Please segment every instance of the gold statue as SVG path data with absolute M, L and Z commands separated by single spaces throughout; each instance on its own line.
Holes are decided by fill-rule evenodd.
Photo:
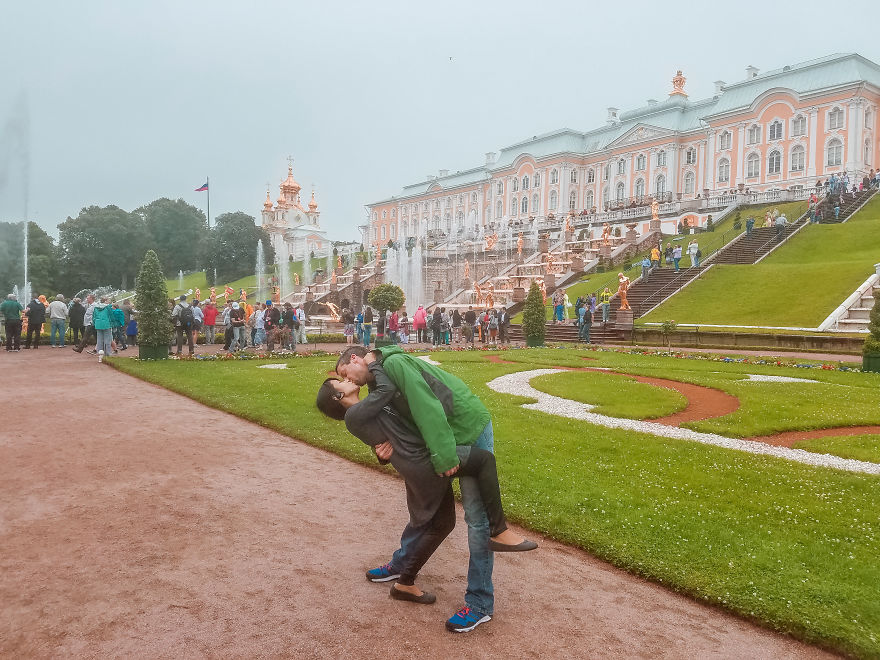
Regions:
M 546 284 L 546 283 L 543 278 L 541 278 L 539 287 L 542 294 L 542 299 L 544 304 L 546 304 L 547 297 Z
M 301 285 L 300 284 L 300 279 L 299 274 L 295 272 L 294 275 L 294 284 L 297 286 Z
M 216 294 L 216 287 L 212 286 L 210 289 L 210 299 L 213 304 L 214 302 L 215 304 L 217 295 Z
M 522 254 L 523 240 L 523 236 L 521 231 L 520 233 L 516 243 L 517 247 L 517 253 L 520 257 Z
M 333 285 L 337 285 L 337 274 L 336 270 L 333 270 L 331 276 L 331 281 Z
M 464 266 L 464 278 L 468 280 L 470 273 L 469 261 L 465 259 Z
M 552 254 L 548 253 L 547 260 L 545 267 L 545 269 L 547 273 L 551 273 L 553 270 L 553 258 Z
M 611 234 L 611 230 L 609 225 L 606 221 L 603 225 L 601 239 L 602 237 L 602 245 L 605 246 L 609 245 L 609 241 Z
M 652 221 L 659 221 L 659 203 L 655 197 L 651 203 Z
M 630 279 L 621 272 L 618 275 L 619 283 L 619 287 L 617 292 L 620 297 L 620 310 L 630 310 L 631 308 L 627 299 L 627 293 L 630 283 Z
M 474 284 L 475 304 L 480 304 L 482 300 L 482 292 L 478 282 L 475 281 Z
M 337 258 L 337 268 L 341 269 L 343 266 L 342 267 L 342 262 L 341 255 L 338 255 Z
M 565 232 L 568 233 L 572 231 L 571 219 L 571 215 L 567 216 L 566 215 L 565 226 Z
M 485 240 L 486 242 L 486 249 L 489 250 L 495 249 L 494 248 L 497 243 L 498 239 L 498 234 L 493 232 L 493 234 L 486 236 Z

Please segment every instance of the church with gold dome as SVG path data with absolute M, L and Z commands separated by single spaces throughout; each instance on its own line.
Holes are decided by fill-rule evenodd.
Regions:
M 319 222 L 320 217 L 314 191 L 306 207 L 302 203 L 300 184 L 294 178 L 291 165 L 289 164 L 287 178 L 280 183 L 279 197 L 273 205 L 268 189 L 262 212 L 262 226 L 270 236 L 274 248 L 279 259 L 302 260 L 308 253 L 316 258 L 326 257 L 331 249 L 331 244 Z

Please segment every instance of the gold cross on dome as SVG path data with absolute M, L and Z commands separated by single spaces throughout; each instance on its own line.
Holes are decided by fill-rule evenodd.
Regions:
M 293 162 L 294 160 L 292 156 L 288 156 L 287 159 L 290 167 L 292 168 Z

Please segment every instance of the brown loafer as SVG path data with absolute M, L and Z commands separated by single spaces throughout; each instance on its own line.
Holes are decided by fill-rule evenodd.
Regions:
M 423 591 L 421 595 L 418 596 L 396 588 L 393 584 L 390 591 L 391 598 L 399 600 L 412 602 L 420 604 L 433 604 L 436 600 L 436 595 Z

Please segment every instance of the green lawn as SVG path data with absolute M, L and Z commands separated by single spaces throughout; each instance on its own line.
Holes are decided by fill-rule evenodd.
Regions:
M 880 561 L 880 478 L 814 467 L 779 459 L 616 429 L 609 429 L 521 408 L 526 399 L 495 393 L 484 384 L 499 375 L 527 368 L 561 365 L 584 366 L 584 357 L 597 358 L 588 364 L 694 382 L 712 383 L 743 396 L 742 415 L 727 420 L 728 428 L 748 436 L 757 428 L 812 426 L 816 420 L 862 419 L 862 423 L 880 423 L 880 375 L 862 374 L 569 349 L 508 350 L 500 354 L 517 364 L 488 364 L 482 351 L 433 353 L 433 357 L 471 386 L 493 414 L 499 470 L 506 510 L 511 518 L 675 590 L 762 622 L 768 627 L 854 655 L 880 656 Z M 336 360 L 332 355 L 291 359 L 287 370 L 260 370 L 261 361 L 210 362 L 110 360 L 113 366 L 278 431 L 369 465 L 376 465 L 368 450 L 339 424 L 321 416 L 314 408 L 314 392 Z M 764 373 L 820 380 L 815 395 L 804 392 L 808 384 L 743 383 L 743 375 Z M 562 384 L 542 384 L 570 397 L 584 395 L 584 379 L 559 373 Z M 639 386 L 632 396 L 649 399 L 653 395 Z M 829 410 L 859 408 L 850 417 Z M 626 405 L 611 396 L 603 405 Z
M 609 373 L 583 372 L 567 372 L 536 377 L 530 383 L 535 389 L 553 395 L 566 397 L 578 401 L 595 405 L 593 412 L 606 415 L 636 419 L 647 419 L 667 416 L 685 408 L 687 401 L 681 394 L 673 390 L 644 383 L 640 383 L 627 376 Z
M 872 462 L 880 462 L 880 435 L 862 435 L 858 436 L 848 436 L 817 438 L 802 441 L 795 444 L 796 448 L 819 453 L 828 453 L 847 458 Z
M 182 289 L 177 277 L 166 280 L 169 296 L 175 297 L 191 289 L 194 291 L 197 288 L 201 290 L 203 299 L 208 297 L 210 290 L 206 271 L 198 271 L 184 275 Z M 217 295 L 222 295 L 227 283 L 237 292 L 235 298 L 237 301 L 239 289 L 244 288 L 248 294 L 248 299 L 251 303 L 256 300 L 256 275 L 252 274 L 233 281 L 218 283 L 216 287 Z M 289 262 L 290 282 L 294 281 L 294 272 L 302 277 L 303 261 Z M 326 259 L 317 259 L 312 262 L 313 270 L 326 265 Z
M 874 271 L 873 265 L 880 259 L 880 198 L 875 198 L 845 224 L 808 226 L 761 262 L 754 265 L 717 265 L 698 280 L 647 315 L 641 318 L 640 322 L 660 322 L 669 319 L 688 324 L 758 325 L 793 327 L 816 327 Z
M 741 226 L 739 230 L 734 229 L 735 213 L 729 216 L 716 225 L 714 231 L 695 235 L 663 236 L 663 243 L 682 244 L 683 250 L 692 238 L 696 238 L 705 256 L 733 240 L 737 236 L 745 231 L 745 218 L 752 214 L 757 218 L 762 218 L 767 210 L 777 209 L 791 219 L 797 219 L 807 208 L 807 201 L 799 201 L 780 204 L 747 206 L 739 210 L 741 217 Z M 618 285 L 618 272 L 624 272 L 631 280 L 641 275 L 641 262 L 644 257 L 650 255 L 650 248 L 635 257 L 627 263 L 602 273 L 595 272 L 585 275 L 566 289 L 572 305 L 578 297 L 600 292 L 607 286 L 612 292 L 616 292 Z M 553 319 L 552 303 L 549 298 L 545 306 L 545 316 L 548 321 Z M 692 261 L 685 253 L 680 263 L 682 267 L 689 267 Z M 516 325 L 522 322 L 522 312 L 518 312 L 510 321 Z M 624 269 L 625 265 L 630 265 L 630 269 Z M 573 309 L 569 312 L 573 315 Z

